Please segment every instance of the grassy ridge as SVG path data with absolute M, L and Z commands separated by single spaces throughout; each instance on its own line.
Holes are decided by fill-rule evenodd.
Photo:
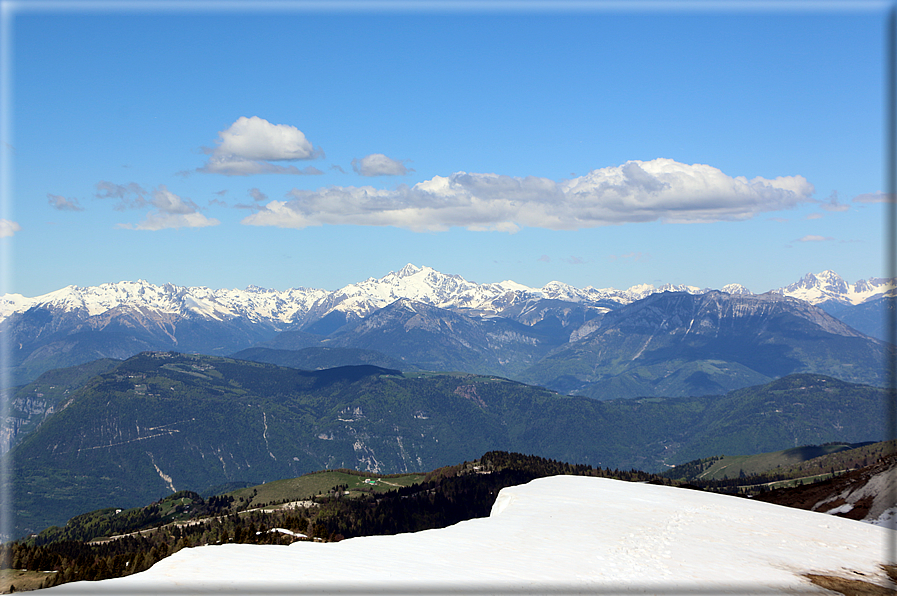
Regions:
M 311 499 L 333 493 L 337 487 L 353 496 L 363 493 L 384 492 L 407 486 L 420 482 L 425 478 L 425 474 L 398 474 L 382 475 L 352 470 L 341 469 L 315 472 L 295 478 L 275 481 L 226 493 L 236 499 L 251 498 L 251 502 L 271 504 Z
M 679 482 L 687 482 L 701 487 L 732 492 L 751 494 L 766 490 L 822 481 L 840 474 L 870 465 L 897 450 L 897 441 L 885 441 L 874 443 L 850 444 L 836 443 L 817 446 L 810 445 L 781 451 L 750 456 L 715 456 L 692 461 L 662 473 L 663 477 Z
M 789 473 L 793 467 L 796 471 L 798 465 L 810 470 L 814 465 L 812 461 L 830 454 L 853 450 L 864 445 L 840 443 L 817 446 L 803 446 L 775 452 L 752 455 L 727 455 L 705 458 L 679 466 L 662 474 L 666 477 L 687 481 L 700 480 L 715 480 L 764 474 L 773 471 Z M 816 467 L 821 471 L 823 465 L 834 464 L 834 460 L 827 458 L 818 460 Z M 840 465 L 837 469 L 843 469 Z

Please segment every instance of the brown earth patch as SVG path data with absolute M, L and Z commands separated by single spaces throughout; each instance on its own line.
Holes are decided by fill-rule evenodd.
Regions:
M 459 395 L 464 398 L 472 401 L 476 403 L 481 407 L 485 409 L 489 407 L 477 393 L 475 385 L 460 385 L 455 389 L 454 393 Z
M 0 572 L 0 594 L 7 594 L 15 592 L 35 590 L 40 589 L 49 576 L 55 575 L 55 572 L 31 571 L 16 569 L 2 569 Z
M 897 592 L 895 589 L 878 585 L 867 581 L 855 579 L 848 579 L 835 576 L 815 574 L 805 574 L 805 577 L 809 579 L 814 584 L 826 589 L 841 593 L 847 596 L 894 596 Z
M 868 515 L 873 504 L 874 497 L 871 495 L 862 498 L 853 503 L 853 508 L 849 511 L 845 513 L 838 513 L 836 515 L 850 519 L 857 520 L 863 520 Z

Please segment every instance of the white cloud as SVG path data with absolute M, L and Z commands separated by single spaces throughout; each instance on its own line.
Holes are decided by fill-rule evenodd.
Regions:
M 257 188 L 251 188 L 248 192 L 251 197 L 254 201 L 263 201 L 268 199 L 268 196 Z
M 251 117 L 241 117 L 228 128 L 218 133 L 217 147 L 206 150 L 211 156 L 205 166 L 197 169 L 201 172 L 231 175 L 275 174 L 312 175 L 323 174 L 319 169 L 310 167 L 301 170 L 294 166 L 282 166 L 268 162 L 306 160 L 322 157 L 323 153 L 319 148 L 315 149 L 302 132 L 295 127 L 283 124 L 273 124 L 264 119 L 255 116 Z
M 64 211 L 84 211 L 84 208 L 80 206 L 77 199 L 66 199 L 65 197 L 48 193 L 47 195 L 50 206 L 57 210 Z
M 866 203 L 878 203 L 895 202 L 893 196 L 881 191 L 862 194 L 854 197 L 853 202 Z
M 812 200 L 813 186 L 802 176 L 778 177 L 774 179 L 731 177 L 711 166 L 682 164 L 669 159 L 656 159 L 648 162 L 631 161 L 619 166 L 595 170 L 581 177 L 559 182 L 544 178 L 458 172 L 446 177 L 437 176 L 410 187 L 403 185 L 391 190 L 381 190 L 370 187 L 327 187 L 315 191 L 293 190 L 288 201 L 271 201 L 265 208 L 243 220 L 244 224 L 298 228 L 327 224 L 393 226 L 419 231 L 440 231 L 456 226 L 473 230 L 518 231 L 522 226 L 562 230 L 570 230 L 626 223 L 657 221 L 683 223 L 747 220 L 760 213 L 784 210 Z
M 395 160 L 388 157 L 382 154 L 372 154 L 360 159 L 353 159 L 351 163 L 354 171 L 361 175 L 370 177 L 377 176 L 382 176 L 405 175 L 415 170 L 406 168 L 403 161 Z
M 168 190 L 163 184 L 152 193 L 152 198 L 149 202 L 156 209 L 147 214 L 144 220 L 136 225 L 128 224 L 118 224 L 122 228 L 154 231 L 173 228 L 189 228 L 213 226 L 220 224 L 219 220 L 207 217 L 199 212 L 198 206 L 191 200 L 182 198 Z
M 131 229 L 157 231 L 164 229 L 192 228 L 214 226 L 220 224 L 219 220 L 212 218 L 208 218 L 200 213 L 178 214 L 171 214 L 156 212 L 150 212 L 143 221 L 136 225 L 126 224 L 119 224 L 119 227 Z
M 201 172 L 235 176 L 242 176 L 264 174 L 309 175 L 323 175 L 322 171 L 317 168 L 310 166 L 300 169 L 295 166 L 285 166 L 263 162 L 227 157 L 221 157 L 213 156 L 205 166 L 197 170 Z
M 13 221 L 5 219 L 0 219 L 0 238 L 8 237 L 12 237 L 15 233 L 21 231 L 21 226 L 17 223 Z
M 241 117 L 226 130 L 219 132 L 219 146 L 214 150 L 214 155 L 227 155 L 252 160 L 274 161 L 312 159 L 317 157 L 311 144 L 302 132 L 295 127 L 282 124 L 276 125 L 254 115 L 252 118 Z
M 795 241 L 800 242 L 816 242 L 833 241 L 835 238 L 816 235 L 807 235 Z

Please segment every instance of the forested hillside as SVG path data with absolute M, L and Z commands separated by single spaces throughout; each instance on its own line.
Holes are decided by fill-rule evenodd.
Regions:
M 128 508 L 186 488 L 200 492 L 229 483 L 259 484 L 323 469 L 349 468 L 380 473 L 420 472 L 472 458 L 490 450 L 514 451 L 595 466 L 653 471 L 715 453 L 751 454 L 832 441 L 871 441 L 883 439 L 881 408 L 885 390 L 814 375 L 798 375 L 721 396 L 634 399 L 603 401 L 563 395 L 497 377 L 459 374 L 407 373 L 371 366 L 306 371 L 230 359 L 163 352 L 140 354 L 91 379 L 68 398 L 66 407 L 49 418 L 10 452 L 17 536 L 59 523 L 81 512 L 105 507 Z

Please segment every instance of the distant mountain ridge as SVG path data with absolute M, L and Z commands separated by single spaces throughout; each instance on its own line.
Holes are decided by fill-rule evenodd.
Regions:
M 888 338 L 886 308 L 893 308 L 892 286 L 876 278 L 850 285 L 832 272 L 810 275 L 780 291 L 756 296 L 740 285 L 728 284 L 723 292 L 687 286 L 635 286 L 625 291 L 574 287 L 554 281 L 537 290 L 510 281 L 481 285 L 428 268 L 408 265 L 396 273 L 344 287 L 335 292 L 302 288 L 281 292 L 254 287 L 243 290 L 217 290 L 128 282 L 88 288 L 70 287 L 33 299 L 8 294 L 0 299 L 0 332 L 10 340 L 11 383 L 24 384 L 50 369 L 68 367 L 103 358 L 124 359 L 142 351 L 163 350 L 226 356 L 256 347 L 284 350 L 326 347 L 380 352 L 409 369 L 452 370 L 500 375 L 548 385 L 554 389 L 584 391 L 587 384 L 602 383 L 601 396 L 672 395 L 722 391 L 770 380 L 769 374 L 745 369 L 734 354 L 702 352 L 703 364 L 690 363 L 693 354 L 674 355 L 679 362 L 672 382 L 658 380 L 673 371 L 646 370 L 640 360 L 626 372 L 618 366 L 583 375 L 583 371 L 546 370 L 541 360 L 550 357 L 556 370 L 559 351 L 573 356 L 589 335 L 620 317 L 602 320 L 612 312 L 628 318 L 637 304 L 659 296 L 719 296 L 718 301 L 740 302 L 742 309 L 773 302 L 772 297 L 788 299 L 779 306 L 803 311 L 802 318 L 832 330 L 834 323 L 807 302 L 789 296 L 789 291 L 821 302 L 819 307 L 855 328 L 880 339 Z M 878 373 L 868 374 L 868 354 L 882 350 L 870 345 L 863 352 L 861 367 L 826 347 L 851 382 L 879 383 Z M 812 354 L 806 351 L 787 372 L 815 372 L 838 375 L 840 370 L 811 364 Z M 347 363 L 345 357 L 332 352 L 316 356 L 317 369 Z M 667 325 L 692 319 L 690 314 L 672 315 Z M 606 383 L 606 377 L 626 373 L 630 378 Z M 776 331 L 762 323 L 751 334 Z M 629 353 L 630 360 L 651 352 L 643 349 Z M 845 336 L 843 329 L 827 337 Z M 768 354 L 768 344 L 759 347 Z
M 581 289 L 556 281 L 539 288 L 533 288 L 511 281 L 480 284 L 468 281 L 458 275 L 443 274 L 431 268 L 409 264 L 396 272 L 392 272 L 379 279 L 370 278 L 332 292 L 302 287 L 280 291 L 251 286 L 244 290 L 210 289 L 206 287 L 185 287 L 168 284 L 157 286 L 141 280 L 109 283 L 91 287 L 69 286 L 41 296 L 30 298 L 17 294 L 0 295 L 0 321 L 38 306 L 59 309 L 65 312 L 81 311 L 87 316 L 96 316 L 118 308 L 147 309 L 155 312 L 217 320 L 244 318 L 253 322 L 265 322 L 280 328 L 286 325 L 307 325 L 337 310 L 360 318 L 399 299 L 408 299 L 445 309 L 466 311 L 495 316 L 526 303 L 541 300 L 557 300 L 582 304 L 605 311 L 615 306 L 628 304 L 653 294 L 668 291 L 682 291 L 694 294 L 706 293 L 712 289 L 685 285 L 637 285 L 625 290 L 611 288 L 599 289 L 590 286 Z M 856 305 L 885 296 L 895 296 L 895 279 L 871 278 L 848 285 L 837 273 L 828 270 L 817 274 L 809 273 L 799 281 L 771 292 L 819 304 L 829 301 Z M 719 290 L 731 294 L 753 294 L 739 284 L 728 284 Z

